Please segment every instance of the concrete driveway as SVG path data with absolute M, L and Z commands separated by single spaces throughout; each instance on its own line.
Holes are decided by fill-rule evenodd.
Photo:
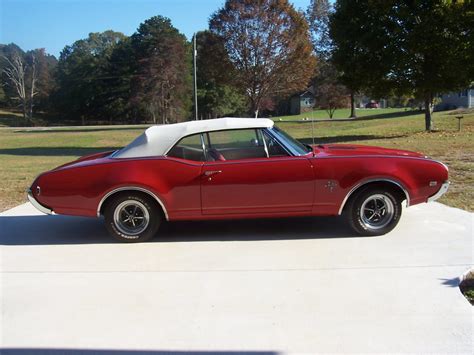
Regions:
M 58 349 L 54 353 L 69 354 L 110 353 L 101 349 L 115 350 L 128 349 L 130 354 L 153 354 L 192 351 L 200 352 L 283 353 L 291 352 L 320 353 L 473 353 L 473 310 L 458 289 L 458 277 L 473 264 L 473 214 L 436 203 L 407 208 L 398 227 L 390 234 L 380 237 L 356 237 L 336 218 L 311 218 L 220 222 L 170 223 L 163 228 L 161 237 L 150 243 L 129 245 L 116 243 L 110 239 L 100 220 L 38 214 L 28 203 L 0 215 L 1 273 L 1 343 L 5 353 L 24 354 L 45 354 L 44 349 Z

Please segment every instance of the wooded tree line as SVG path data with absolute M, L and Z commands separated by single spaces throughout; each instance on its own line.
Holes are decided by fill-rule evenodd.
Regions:
M 337 0 L 333 4 L 326 0 L 312 0 L 306 10 L 297 10 L 286 0 L 229 0 L 209 18 L 209 29 L 197 33 L 197 94 L 200 119 L 230 115 L 265 115 L 285 112 L 289 97 L 310 87 L 315 94 L 317 107 L 325 108 L 331 116 L 335 108 L 352 105 L 351 116 L 355 116 L 354 98 L 361 93 L 375 97 L 417 98 L 425 102 L 426 128 L 431 130 L 431 112 L 436 94 L 467 88 L 474 80 L 474 2 L 469 0 L 417 0 L 408 2 L 399 0 Z M 0 91 L 0 106 L 21 107 L 26 118 L 32 118 L 33 112 L 48 111 L 67 121 L 100 121 L 128 123 L 149 122 L 161 123 L 181 121 L 192 118 L 192 44 L 165 17 L 155 16 L 142 23 L 134 34 L 129 36 L 113 31 L 94 33 L 65 47 L 57 59 L 41 50 L 23 52 L 16 44 L 0 45 L 0 70 L 3 76 Z

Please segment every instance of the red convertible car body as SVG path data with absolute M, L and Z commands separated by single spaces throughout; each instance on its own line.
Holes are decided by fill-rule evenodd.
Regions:
M 314 146 L 303 145 L 275 126 L 273 120 L 265 119 L 224 118 L 151 127 L 122 150 L 86 156 L 42 174 L 34 181 L 28 193 L 30 202 L 43 213 L 95 217 L 104 215 L 110 232 L 121 241 L 138 241 L 150 239 L 156 232 L 161 220 L 171 221 L 300 216 L 328 216 L 346 213 L 354 229 L 359 233 L 376 235 L 385 233 L 395 227 L 401 213 L 400 205 L 403 201 L 409 206 L 431 201 L 440 197 L 449 187 L 447 166 L 418 153 L 370 146 L 330 144 Z

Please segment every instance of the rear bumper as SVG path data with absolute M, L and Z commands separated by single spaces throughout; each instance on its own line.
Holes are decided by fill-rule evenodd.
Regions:
M 53 210 L 42 205 L 35 199 L 32 193 L 31 189 L 28 189 L 27 194 L 28 199 L 33 206 L 38 210 L 43 213 L 48 214 L 54 214 Z
M 436 194 L 433 195 L 427 199 L 427 202 L 431 202 L 436 200 L 446 193 L 449 188 L 450 183 L 451 182 L 448 181 L 444 182 Z

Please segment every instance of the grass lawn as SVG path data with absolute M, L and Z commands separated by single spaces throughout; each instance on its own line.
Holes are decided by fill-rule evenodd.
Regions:
M 30 125 L 26 119 L 24 119 L 22 113 L 19 111 L 8 111 L 0 109 L 0 127 L 9 127 L 28 126 Z M 35 114 L 35 118 L 34 122 L 39 125 L 43 125 L 46 124 L 48 116 L 44 114 Z
M 425 134 L 423 115 L 417 112 L 395 110 L 382 112 L 379 108 L 373 110 L 358 110 L 360 118 L 350 121 L 315 122 L 314 127 L 316 143 L 348 143 L 367 144 L 419 151 L 444 162 L 450 167 L 450 178 L 453 183 L 449 191 L 440 201 L 448 205 L 474 211 L 474 111 L 464 114 L 463 127 L 462 132 L 457 132 L 457 121 L 453 115 L 446 112 L 434 114 L 435 132 Z M 83 155 L 105 150 L 115 149 L 126 144 L 142 132 L 145 126 L 109 126 L 105 127 L 89 126 L 89 127 L 31 130 L 27 128 L 0 128 L 0 210 L 5 210 L 25 202 L 25 192 L 37 174 Z M 279 121 L 279 118 L 274 118 L 278 125 L 306 143 L 311 143 L 311 123 Z M 362 111 L 372 113 L 362 117 Z
M 17 112 L 6 111 L 1 109 L 0 110 L 0 127 L 9 126 L 23 126 L 25 122 L 21 114 Z
M 406 114 L 413 113 L 413 111 L 409 109 L 401 108 L 388 108 L 384 109 L 356 109 L 356 113 L 358 117 L 372 116 L 373 117 L 381 116 L 382 118 L 391 117 L 396 117 L 401 114 Z M 305 118 L 317 120 L 326 120 L 330 118 L 326 110 L 316 110 L 307 112 L 297 115 L 283 116 L 276 117 L 272 119 L 279 121 L 288 121 L 301 120 Z M 340 119 L 348 119 L 350 114 L 350 109 L 338 109 L 334 111 L 333 120 Z

